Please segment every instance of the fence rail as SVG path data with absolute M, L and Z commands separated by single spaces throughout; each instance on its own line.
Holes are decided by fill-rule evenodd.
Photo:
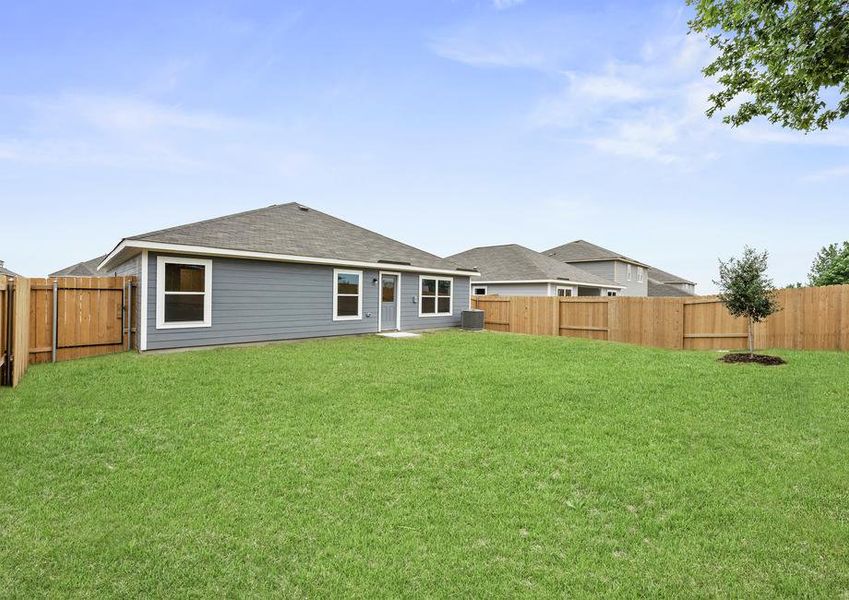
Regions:
M 62 361 L 129 350 L 136 347 L 136 312 L 131 309 L 136 306 L 137 287 L 134 277 L 69 277 L 29 279 L 19 277 L 12 279 L 0 278 L 0 339 L 2 384 L 16 386 L 29 364 Z
M 747 322 L 743 319 L 731 317 L 722 303 L 715 297 L 669 298 L 593 297 L 514 297 L 483 296 L 473 297 L 472 306 L 485 311 L 485 328 L 495 331 L 573 337 L 613 341 L 675 349 L 741 349 L 747 347 Z M 755 343 L 758 348 L 779 348 L 821 350 L 849 350 L 849 285 L 780 290 L 777 297 L 782 310 L 755 327 Z

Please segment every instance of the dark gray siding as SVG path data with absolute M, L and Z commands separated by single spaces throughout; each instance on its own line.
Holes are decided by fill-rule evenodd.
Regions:
M 157 254 L 149 253 L 148 274 L 148 350 L 236 343 L 318 337 L 376 332 L 378 328 L 378 304 L 379 288 L 373 281 L 377 276 L 377 270 L 363 270 L 363 296 L 362 319 L 353 321 L 332 321 L 333 293 L 333 266 L 327 266 L 272 262 L 212 257 L 212 327 L 177 329 L 156 329 L 156 306 Z M 411 329 L 459 325 L 459 309 L 468 307 L 468 278 L 455 279 L 455 313 L 451 318 L 418 318 L 418 306 L 410 299 L 413 293 L 418 300 L 418 275 L 404 274 L 400 294 L 402 329 Z
M 419 317 L 419 273 L 403 273 L 400 294 L 401 326 L 402 330 L 426 329 L 459 326 L 461 319 L 461 311 L 469 309 L 469 277 L 453 276 L 452 293 L 453 297 L 452 316 Z M 440 275 L 432 275 L 436 277 L 447 277 Z M 427 272 L 420 275 L 428 276 Z
M 118 265 L 111 270 L 103 275 L 124 276 L 135 276 L 140 283 L 141 278 L 141 254 L 140 254 Z M 131 347 L 138 350 L 138 335 L 141 316 L 141 311 L 140 294 L 137 287 L 137 293 L 133 294 L 131 310 L 133 314 L 132 319 L 133 330 L 136 332 L 131 339 Z

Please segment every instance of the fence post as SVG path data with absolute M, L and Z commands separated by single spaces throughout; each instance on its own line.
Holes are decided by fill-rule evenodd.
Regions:
M 129 281 L 125 281 L 125 287 L 127 291 L 126 296 L 125 310 L 127 325 L 127 351 L 130 351 L 132 346 L 132 283 Z
M 52 362 L 55 363 L 57 359 L 57 351 L 58 315 L 58 281 L 54 279 L 53 283 L 52 296 Z
M 552 320 L 552 336 L 559 336 L 560 332 L 560 297 L 555 296 L 550 299 L 554 307 L 554 312 Z

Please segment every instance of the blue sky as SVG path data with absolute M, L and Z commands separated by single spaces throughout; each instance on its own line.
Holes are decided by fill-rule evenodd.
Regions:
M 681 2 L 546 2 L 539 0 L 407 0 L 378 2 L 6 2 L 0 32 L 0 258 L 22 274 L 39 275 L 106 252 L 123 236 L 275 203 L 298 201 L 438 254 L 447 255 L 473 246 L 515 242 L 540 250 L 581 237 L 700 282 L 702 292 L 711 290 L 718 257 L 737 254 L 746 243 L 771 251 L 773 275 L 779 285 L 803 279 L 816 251 L 824 244 L 849 238 L 849 123 L 807 136 L 760 123 L 734 130 L 702 114 L 711 85 L 699 72 L 712 53 L 700 39 L 686 35 L 687 10 Z

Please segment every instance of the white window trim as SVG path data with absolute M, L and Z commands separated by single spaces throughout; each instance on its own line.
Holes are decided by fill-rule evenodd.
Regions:
M 357 270 L 335 268 L 333 271 L 333 302 L 332 315 L 333 321 L 345 321 L 362 320 L 363 280 L 363 271 Z M 355 316 L 337 316 L 338 304 L 338 274 L 358 275 L 358 314 Z M 353 294 L 343 294 L 346 296 L 353 296 Z
M 147 250 L 143 250 L 141 256 L 141 264 L 140 297 L 139 318 L 140 322 L 138 327 L 139 333 L 138 343 L 140 352 L 147 351 L 148 303 L 148 262 L 149 258 Z
M 577 296 L 577 291 L 571 286 L 555 286 L 555 297 L 572 297 Z M 570 295 L 566 296 L 566 295 L 562 296 L 558 295 L 560 290 L 570 291 Z
M 378 332 L 382 332 L 382 279 L 384 275 L 396 276 L 395 302 L 396 306 L 396 331 L 401 332 L 401 283 L 402 277 L 401 272 L 379 271 L 378 276 Z
M 476 294 L 473 292 L 477 289 L 481 288 L 484 290 L 484 294 L 481 295 L 488 295 L 488 287 L 485 285 L 472 285 L 472 296 L 477 296 L 481 294 Z M 453 284 L 452 286 L 452 292 L 453 290 Z
M 641 267 L 637 267 L 638 278 L 638 282 L 643 282 L 644 276 L 644 269 Z
M 632 265 L 630 264 L 626 264 L 627 281 L 631 281 L 632 279 Z
M 434 275 L 420 275 L 418 287 L 418 315 L 420 318 L 441 317 L 448 317 L 453 316 L 453 306 L 454 286 L 453 277 L 442 277 Z M 422 283 L 423 279 L 432 279 L 436 280 L 436 284 L 435 309 L 438 311 L 438 304 L 439 294 L 438 296 L 439 281 L 449 281 L 451 284 L 451 291 L 449 297 L 449 313 L 443 313 L 437 312 L 426 314 L 422 313 Z
M 157 256 L 156 284 L 157 290 L 156 317 L 156 329 L 184 329 L 206 327 L 211 327 L 212 323 L 212 260 L 173 256 Z M 204 317 L 203 321 L 183 322 L 175 322 L 169 323 L 165 321 L 165 268 L 166 264 L 177 264 L 203 266 L 205 275 L 204 284 Z M 168 292 L 169 295 L 200 295 L 200 292 Z

